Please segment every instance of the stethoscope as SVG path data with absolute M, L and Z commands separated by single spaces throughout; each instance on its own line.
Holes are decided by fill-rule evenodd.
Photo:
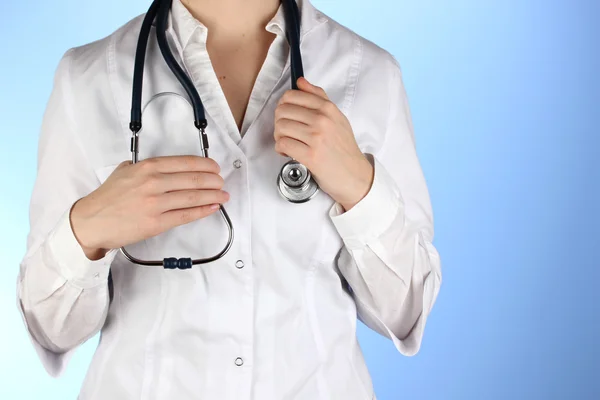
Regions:
M 191 80 L 178 63 L 171 52 L 166 36 L 167 22 L 173 0 L 154 0 L 143 21 L 137 44 L 133 80 L 131 117 L 130 128 L 132 132 L 131 143 L 132 163 L 138 163 L 139 143 L 139 134 L 142 127 L 142 85 L 146 50 L 152 23 L 156 17 L 156 31 L 159 48 L 166 63 L 186 91 L 191 102 L 184 98 L 193 109 L 194 115 L 194 125 L 198 129 L 202 157 L 208 157 L 209 142 L 205 130 L 207 126 L 203 105 L 199 95 Z M 307 167 L 292 159 L 283 165 L 277 178 L 277 188 L 282 197 L 293 203 L 303 203 L 313 198 L 320 188 L 318 186 Z M 290 64 L 292 89 L 298 89 L 296 82 L 303 74 L 303 69 L 300 50 L 300 19 L 298 7 L 295 0 L 282 0 L 285 18 L 287 40 L 290 46 Z M 224 206 L 220 204 L 220 213 L 228 229 L 229 235 L 227 243 L 221 251 L 213 256 L 199 259 L 183 258 L 165 258 L 161 260 L 149 261 L 136 258 L 127 252 L 124 247 L 120 248 L 121 253 L 130 261 L 136 264 L 146 266 L 162 266 L 167 269 L 188 269 L 195 265 L 204 264 L 220 259 L 228 252 L 232 245 L 234 236 L 233 226 Z

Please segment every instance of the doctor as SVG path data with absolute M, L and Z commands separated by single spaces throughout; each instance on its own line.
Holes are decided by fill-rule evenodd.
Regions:
M 100 331 L 100 341 L 78 399 L 361 400 L 376 399 L 356 335 L 356 319 L 390 339 L 401 354 L 412 355 L 420 349 L 424 328 L 441 284 L 440 260 L 433 242 L 433 217 L 427 189 L 417 156 L 409 109 L 398 63 L 389 53 L 321 13 L 307 0 L 297 0 L 301 17 L 300 39 L 305 77 L 298 80 L 298 90 L 290 90 L 289 47 L 285 35 L 285 17 L 279 0 L 173 0 L 167 34 L 176 59 L 186 68 L 205 106 L 211 158 L 201 158 L 191 110 L 181 96 L 165 95 L 148 104 L 149 98 L 161 93 L 185 93 L 162 59 L 154 37 L 149 41 L 144 86 L 144 127 L 140 135 L 140 163 L 130 163 L 128 122 L 135 48 L 143 16 L 137 17 L 106 38 L 67 51 L 58 66 L 40 137 L 38 171 L 30 206 L 30 233 L 18 280 L 18 304 L 33 344 L 48 374 L 59 376 L 75 350 Z M 215 211 L 225 202 L 235 230 L 234 244 L 222 259 L 182 271 L 132 264 L 117 251 L 123 245 L 138 258 L 157 259 L 176 254 L 201 258 L 217 253 L 228 233 Z M 308 203 L 294 204 L 281 199 L 275 184 L 278 169 L 291 157 L 308 167 L 321 189 Z

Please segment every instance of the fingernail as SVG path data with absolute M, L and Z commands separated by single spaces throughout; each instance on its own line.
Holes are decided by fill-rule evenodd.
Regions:
M 210 204 L 210 209 L 213 210 L 215 210 L 219 208 L 221 206 L 218 204 L 212 204 L 211 206 Z

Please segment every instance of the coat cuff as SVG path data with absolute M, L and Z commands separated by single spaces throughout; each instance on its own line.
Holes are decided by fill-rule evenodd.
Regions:
M 94 287 L 107 282 L 110 266 L 116 255 L 117 249 L 110 249 L 105 256 L 98 260 L 92 260 L 88 259 L 78 242 L 73 232 L 70 221 L 70 208 L 61 218 L 59 222 L 49 238 L 49 245 L 50 251 L 58 270 L 62 277 L 72 284 L 83 289 Z
M 397 185 L 377 158 L 373 157 L 374 179 L 371 188 L 364 198 L 349 210 L 345 212 L 342 206 L 336 202 L 329 211 L 329 216 L 345 244 L 349 250 L 361 248 L 367 244 L 373 238 L 377 238 L 387 230 L 399 212 L 403 212 L 404 204 Z

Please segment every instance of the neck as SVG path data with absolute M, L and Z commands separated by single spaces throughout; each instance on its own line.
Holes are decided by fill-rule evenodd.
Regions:
M 182 3 L 196 19 L 206 26 L 209 31 L 213 34 L 237 35 L 240 34 L 248 35 L 264 33 L 266 25 L 275 15 L 280 5 L 281 0 L 181 0 Z

